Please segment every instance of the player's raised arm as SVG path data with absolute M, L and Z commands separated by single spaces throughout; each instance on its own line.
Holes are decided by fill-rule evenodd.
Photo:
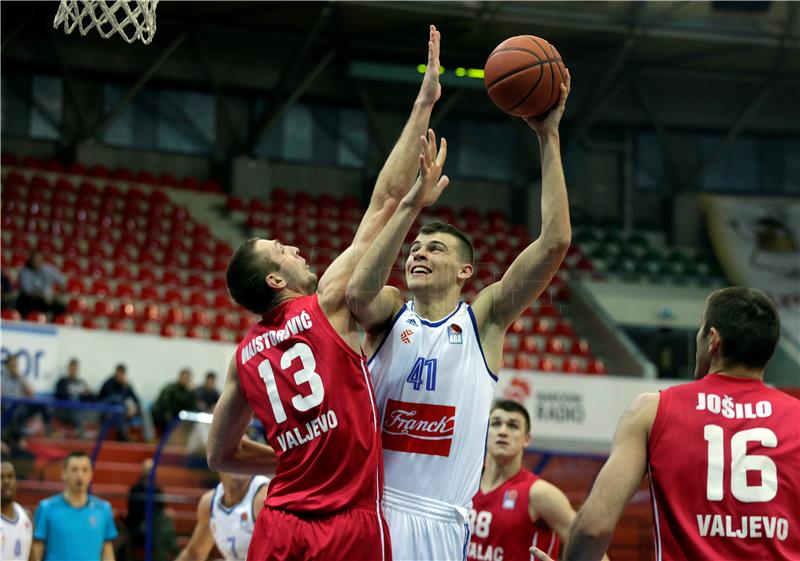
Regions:
M 659 394 L 640 394 L 628 407 L 619 421 L 609 458 L 598 475 L 588 499 L 578 513 L 570 531 L 563 557 L 564 561 L 596 561 L 602 559 L 609 545 L 618 522 L 624 510 L 641 484 L 647 465 L 647 440 L 658 406 Z
M 429 206 L 435 202 L 449 183 L 449 178 L 442 175 L 447 152 L 447 143 L 445 139 L 441 139 L 441 150 L 437 151 L 435 133 L 429 129 L 427 137 L 420 136 L 421 153 L 419 155 L 419 175 L 411 190 L 402 200 L 397 211 L 368 249 L 359 262 L 347 287 L 347 301 L 350 311 L 359 323 L 368 331 L 378 328 L 396 313 L 403 304 L 397 289 L 384 290 L 384 286 L 406 236 L 422 208 Z
M 235 357 L 230 362 L 224 389 L 215 407 L 207 444 L 207 459 L 210 470 L 257 475 L 262 475 L 273 469 L 276 464 L 275 452 L 271 447 L 243 438 L 252 417 L 253 412 L 241 389 Z
M 561 86 L 561 97 L 557 106 L 543 119 L 527 118 L 526 122 L 536 133 L 539 142 L 542 167 L 542 191 L 541 202 L 542 224 L 540 236 L 517 257 L 499 281 L 484 289 L 476 298 L 472 305 L 480 328 L 488 323 L 504 331 L 538 296 L 546 287 L 562 262 L 571 241 L 571 230 L 566 186 L 560 152 L 559 125 L 570 90 L 570 77 L 568 71 L 566 83 Z
M 439 59 L 441 34 L 432 24 L 429 31 L 428 54 L 428 64 L 419 93 L 414 103 L 410 117 L 378 176 L 369 205 L 360 223 L 351 246 L 330 265 L 319 282 L 320 303 L 327 312 L 331 310 L 330 300 L 337 304 L 344 302 L 344 291 L 353 269 L 367 247 L 376 237 L 395 211 L 401 199 L 406 195 L 413 184 L 418 168 L 419 149 L 418 138 L 426 133 L 433 107 L 441 94 L 439 79 L 440 64 Z

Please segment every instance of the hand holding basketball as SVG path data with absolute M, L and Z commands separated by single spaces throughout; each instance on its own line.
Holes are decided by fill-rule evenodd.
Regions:
M 440 63 L 439 59 L 441 34 L 434 25 L 431 25 L 428 46 L 428 57 L 426 70 L 417 101 L 424 104 L 432 105 L 441 97 L 441 86 L 439 82 Z
M 440 149 L 437 154 L 436 139 L 433 129 L 429 129 L 427 137 L 421 136 L 420 172 L 416 182 L 406 198 L 406 202 L 420 208 L 428 207 L 435 202 L 449 183 L 449 178 L 442 174 L 447 152 L 447 140 L 442 137 Z
M 565 109 L 566 102 L 571 88 L 571 76 L 568 69 L 565 68 L 565 80 L 560 87 L 560 97 L 557 105 L 548 113 L 540 117 L 524 117 L 525 122 L 539 135 L 558 132 L 558 128 Z

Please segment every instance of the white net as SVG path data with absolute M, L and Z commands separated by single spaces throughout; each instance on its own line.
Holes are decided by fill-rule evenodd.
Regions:
M 64 32 L 69 34 L 77 27 L 81 35 L 85 35 L 92 29 L 96 29 L 103 38 L 108 38 L 118 33 L 129 43 L 139 40 L 148 45 L 152 40 L 156 31 L 156 6 L 159 0 L 60 0 L 59 8 L 54 20 L 54 29 L 63 25 Z

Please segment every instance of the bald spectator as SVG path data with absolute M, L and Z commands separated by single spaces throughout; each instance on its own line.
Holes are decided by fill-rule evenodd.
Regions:
M 209 371 L 206 375 L 204 384 L 195 390 L 195 394 L 197 402 L 197 407 L 199 411 L 212 412 L 214 407 L 220 396 L 220 394 L 216 386 L 216 373 L 213 371 Z
M 65 305 L 57 298 L 56 287 L 63 289 L 65 285 L 65 279 L 61 272 L 51 265 L 46 263 L 42 254 L 37 251 L 33 251 L 19 274 L 19 294 L 17 300 L 17 309 L 24 319 L 30 312 L 42 312 L 55 315 L 65 312 Z
M 123 417 L 117 416 L 114 420 L 114 425 L 117 430 L 117 439 L 125 441 L 129 439 L 128 428 L 128 422 L 141 414 L 141 409 L 139 399 L 129 383 L 127 375 L 127 368 L 125 364 L 119 363 L 116 367 L 113 375 L 105 381 L 101 388 L 98 398 L 98 402 L 113 405 L 119 405 L 125 407 L 125 413 Z

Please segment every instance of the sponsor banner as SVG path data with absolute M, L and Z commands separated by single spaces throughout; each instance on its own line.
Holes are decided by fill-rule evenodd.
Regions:
M 59 373 L 59 340 L 57 328 L 53 326 L 3 321 L 0 325 L 2 361 L 4 365 L 9 356 L 16 355 L 20 373 L 36 393 L 48 393 L 52 392 Z
M 758 288 L 769 294 L 774 300 L 780 311 L 784 332 L 789 334 L 796 346 L 800 343 L 800 203 L 795 199 L 768 197 L 741 197 L 704 195 L 701 200 L 707 223 L 708 232 L 718 258 L 726 274 L 735 284 Z
M 454 434 L 456 409 L 454 406 L 405 402 L 388 399 L 383 421 L 382 434 L 382 442 L 384 449 L 405 452 L 443 456 L 449 456 Z
M 532 446 L 548 449 L 605 452 L 609 449 L 618 420 L 630 401 L 640 393 L 653 392 L 682 382 L 675 380 L 651 380 L 598 376 L 541 374 L 537 373 L 506 370 L 501 373 L 495 392 L 495 397 L 517 401 L 525 406 L 531 417 L 533 439 Z

